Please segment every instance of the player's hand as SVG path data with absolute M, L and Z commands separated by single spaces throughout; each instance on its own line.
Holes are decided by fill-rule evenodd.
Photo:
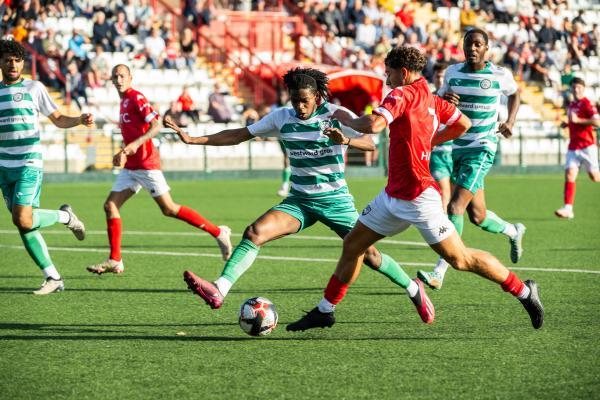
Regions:
M 568 123 L 563 121 L 560 126 L 562 127 L 560 128 L 564 128 L 563 129 L 568 127 Z
M 123 152 L 123 150 L 120 150 L 113 158 L 113 166 L 117 167 L 121 167 L 125 162 L 126 160 L 126 156 Z
M 134 142 L 130 143 L 123 148 L 122 153 L 126 156 L 130 156 L 136 153 L 137 150 L 139 146 Z
M 323 134 L 327 136 L 331 139 L 337 144 L 347 144 L 348 140 L 348 138 L 344 135 L 340 129 L 331 127 L 333 128 L 327 128 L 324 132 L 323 130 Z
M 353 117 L 348 111 L 340 109 L 337 109 L 332 115 L 329 119 L 337 119 L 341 124 L 349 126 L 350 122 L 354 119 Z
M 80 124 L 85 126 L 90 127 L 92 126 L 94 122 L 94 118 L 92 114 L 88 113 L 84 113 L 79 116 L 80 121 Z
M 581 118 L 577 116 L 578 115 L 574 113 L 570 113 L 569 117 L 571 122 L 575 124 L 577 124 L 581 123 Z
M 182 130 L 172 119 L 170 116 L 165 116 L 163 123 L 164 126 L 173 130 L 180 138 L 185 144 L 189 143 L 189 135 Z
M 452 92 L 448 92 L 444 94 L 443 99 L 456 106 L 458 106 L 460 100 L 460 96 L 457 94 Z
M 513 125 L 508 123 L 501 123 L 498 128 L 498 130 L 505 138 L 509 138 L 513 135 L 512 131 Z

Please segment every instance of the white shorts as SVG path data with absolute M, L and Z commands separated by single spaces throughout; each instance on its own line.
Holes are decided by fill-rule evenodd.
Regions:
M 134 192 L 137 193 L 142 187 L 150 193 L 152 197 L 158 197 L 171 190 L 167 183 L 161 170 L 134 170 L 122 169 L 118 175 L 112 187 L 111 191 L 116 192 L 120 192 L 129 189 Z
M 425 241 L 430 245 L 438 243 L 449 237 L 454 232 L 455 228 L 444 212 L 440 193 L 432 187 L 428 188 L 416 198 L 410 201 L 403 200 L 391 197 L 383 189 L 380 193 L 362 212 L 358 220 L 372 230 L 384 236 L 392 236 L 405 230 L 413 224 L 420 232 Z
M 583 166 L 588 173 L 593 172 L 599 171 L 598 154 L 598 148 L 596 144 L 594 144 L 589 146 L 582 149 L 574 150 L 568 150 L 567 153 L 566 160 L 565 169 L 578 168 L 583 164 Z

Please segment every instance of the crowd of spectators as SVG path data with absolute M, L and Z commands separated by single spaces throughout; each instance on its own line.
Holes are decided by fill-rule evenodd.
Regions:
M 327 59 L 344 67 L 370 70 L 383 74 L 385 54 L 394 46 L 406 45 L 418 48 L 429 57 L 425 75 L 430 79 L 436 63 L 450 64 L 463 61 L 461 38 L 465 31 L 477 27 L 485 29 L 492 22 L 506 24 L 506 28 L 489 30 L 492 61 L 509 66 L 518 78 L 557 88 L 565 87 L 577 72 L 586 68 L 588 57 L 598 55 L 600 43 L 600 28 L 597 21 L 584 10 L 571 11 L 566 0 L 458 0 L 408 1 L 393 11 L 383 5 L 393 3 L 375 0 L 303 0 L 293 2 L 313 24 L 307 24 L 303 43 L 321 47 Z M 39 65 L 40 78 L 48 85 L 66 91 L 77 105 L 82 106 L 89 102 L 86 89 L 105 86 L 110 76 L 110 58 L 106 53 L 121 52 L 128 54 L 128 59 L 148 68 L 193 69 L 199 53 L 192 29 L 186 28 L 180 32 L 170 30 L 172 14 L 155 12 L 147 0 L 10 0 L 2 2 L 0 28 L 4 36 L 10 35 L 47 58 L 49 68 Z M 181 0 L 181 7 L 183 16 L 196 25 L 210 25 L 217 8 L 246 11 L 280 11 L 289 3 L 276 0 Z M 61 31 L 50 19 L 82 17 L 94 22 L 90 33 L 74 26 L 70 32 Z M 220 98 L 208 102 L 216 119 L 230 119 L 219 108 Z M 441 17 L 435 22 L 423 10 L 422 3 L 430 3 L 433 10 L 438 10 Z M 195 123 L 195 113 L 185 115 Z M 453 15 L 448 7 L 456 7 Z
M 492 61 L 509 66 L 518 78 L 548 86 L 560 87 L 565 82 L 564 75 L 565 71 L 585 69 L 587 57 L 598 55 L 600 43 L 600 28 L 593 14 L 589 16 L 585 10 L 574 12 L 568 9 L 568 2 L 561 0 L 464 0 L 460 1 L 438 0 L 427 2 L 407 2 L 392 12 L 376 0 L 304 0 L 298 3 L 304 13 L 319 24 L 308 32 L 316 42 L 323 40 L 322 47 L 327 58 L 345 67 L 384 72 L 383 58 L 392 46 L 405 45 L 413 46 L 425 52 L 429 61 L 425 73 L 430 79 L 435 64 L 440 62 L 448 64 L 464 61 L 460 38 L 467 30 L 477 27 L 484 29 L 491 23 L 505 24 L 504 30 L 489 30 Z M 430 14 L 421 13 L 421 3 L 431 3 L 432 9 L 449 13 L 448 7 L 458 7 L 459 13 L 454 17 L 448 14 L 440 19 L 441 23 L 431 23 Z

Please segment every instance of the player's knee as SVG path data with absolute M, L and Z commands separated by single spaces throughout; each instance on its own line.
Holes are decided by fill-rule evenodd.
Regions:
M 12 220 L 13 223 L 19 230 L 24 231 L 30 230 L 32 228 L 33 224 L 32 218 L 24 215 L 13 215 Z
M 170 205 L 168 206 L 162 206 L 161 209 L 162 214 L 167 217 L 172 217 L 172 218 L 176 217 L 178 213 L 177 211 L 178 211 L 176 207 Z
M 381 257 L 379 252 L 372 246 L 365 252 L 364 262 L 367 266 L 373 269 L 378 269 L 381 264 Z
M 447 208 L 448 214 L 453 215 L 459 215 L 464 214 L 465 209 L 459 205 L 454 202 L 450 201 Z
M 112 216 L 110 215 L 119 210 L 118 209 L 118 208 L 114 202 L 110 201 L 106 201 L 103 206 L 105 213 L 108 216 Z
M 250 224 L 245 230 L 243 236 L 243 238 L 249 240 L 255 244 L 259 246 L 263 244 L 263 240 L 261 236 L 259 227 L 255 224 Z
M 485 215 L 484 213 L 476 212 L 473 212 L 469 213 L 469 219 L 473 224 L 477 225 L 481 225 L 485 219 Z
M 454 269 L 462 271 L 469 271 L 471 268 L 471 263 L 469 258 L 467 254 L 458 253 L 444 258 Z

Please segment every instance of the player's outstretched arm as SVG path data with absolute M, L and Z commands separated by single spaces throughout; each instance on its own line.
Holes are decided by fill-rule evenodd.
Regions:
M 172 121 L 169 117 L 166 117 L 164 122 L 165 126 L 175 131 L 184 143 L 198 145 L 225 146 L 236 145 L 254 138 L 247 128 L 227 129 L 214 134 L 200 137 L 191 137 L 182 129 Z
M 341 130 L 337 128 L 329 128 L 323 132 L 336 143 L 344 145 L 364 151 L 373 151 L 377 148 L 370 136 L 366 135 L 359 137 L 352 138 L 345 136 Z
M 381 116 L 376 114 L 364 115 L 360 118 L 356 118 L 346 110 L 338 109 L 332 115 L 331 119 L 337 119 L 340 123 L 353 129 L 358 132 L 371 134 L 380 132 L 387 127 L 387 121 Z
M 472 124 L 469 118 L 462 114 L 460 118 L 456 122 L 451 125 L 446 125 L 444 129 L 440 130 L 432 139 L 432 146 L 440 144 L 447 141 L 456 139 L 461 136 L 470 128 Z
M 88 113 L 84 113 L 78 116 L 74 117 L 63 115 L 60 111 L 57 110 L 48 115 L 48 117 L 55 126 L 59 128 L 65 129 L 74 127 L 79 125 L 83 125 L 89 127 L 93 126 L 94 120 L 93 115 Z

